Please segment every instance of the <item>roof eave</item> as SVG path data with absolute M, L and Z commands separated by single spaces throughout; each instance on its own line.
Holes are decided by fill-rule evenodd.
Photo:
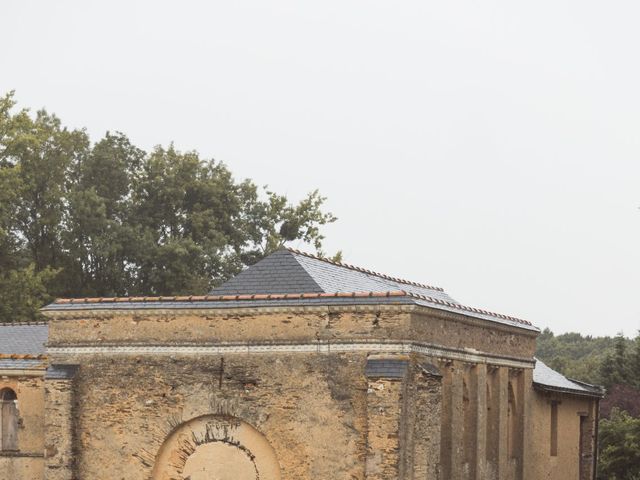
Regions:
M 535 389 L 547 392 L 566 394 L 574 395 L 578 396 L 594 398 L 604 398 L 605 392 L 601 390 L 599 391 L 589 391 L 573 389 L 563 387 L 553 386 L 542 384 L 534 381 L 533 385 Z

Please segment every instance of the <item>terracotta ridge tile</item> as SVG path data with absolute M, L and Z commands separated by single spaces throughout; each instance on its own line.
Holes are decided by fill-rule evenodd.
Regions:
M 52 303 L 61 305 L 72 304 L 128 303 L 170 302 L 190 302 L 231 301 L 262 300 L 278 300 L 322 298 L 386 297 L 393 296 L 408 296 L 407 292 L 400 290 L 396 291 L 376 292 L 373 291 L 357 292 L 340 292 L 330 293 L 306 292 L 296 293 L 274 294 L 213 295 L 195 296 L 173 296 L 151 297 L 108 297 L 60 299 L 56 300 Z
M 443 288 L 435 286 L 423 284 L 416 282 L 389 276 L 385 274 L 377 272 L 361 267 L 334 261 L 330 259 L 311 254 L 306 252 L 291 248 L 285 248 L 290 252 L 328 263 L 337 266 L 357 271 L 400 283 L 406 284 L 437 291 L 444 292 Z
M 196 302 L 278 300 L 292 300 L 322 298 L 353 298 L 382 297 L 399 297 L 403 296 L 425 300 L 429 302 L 463 311 L 486 315 L 530 326 L 531 322 L 515 317 L 488 311 L 451 302 L 420 294 L 408 292 L 403 290 L 376 292 L 372 291 L 364 292 L 346 292 L 324 293 L 311 292 L 305 293 L 265 294 L 221 295 L 185 296 L 139 297 L 122 297 L 58 299 L 53 304 L 84 304 L 117 303 L 178 302 Z
M 525 325 L 532 326 L 531 322 L 519 318 L 480 309 L 450 302 L 423 295 L 411 293 L 407 293 L 407 296 L 418 298 L 434 303 L 444 305 L 461 310 L 482 314 L 511 321 Z
M 0 353 L 0 359 L 12 359 L 25 360 L 29 359 L 34 360 L 43 360 L 47 359 L 47 355 L 41 354 L 4 354 Z

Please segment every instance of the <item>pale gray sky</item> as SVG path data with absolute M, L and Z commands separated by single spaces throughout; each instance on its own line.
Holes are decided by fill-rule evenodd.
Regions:
M 179 149 L 193 149 L 227 163 L 238 177 L 249 177 L 295 199 L 318 187 L 340 220 L 327 229 L 326 251 L 343 250 L 345 261 L 394 275 L 442 286 L 464 303 L 526 318 L 541 328 L 597 334 L 634 333 L 640 326 L 638 288 L 640 277 L 640 64 L 640 3 L 633 0 L 611 2 L 552 0 L 533 2 L 493 1 L 261 1 L 52 1 L 4 0 L 0 9 L 0 93 L 15 88 L 20 105 L 55 111 L 69 127 L 86 127 L 95 140 L 109 130 L 121 130 L 143 149 L 174 141 Z

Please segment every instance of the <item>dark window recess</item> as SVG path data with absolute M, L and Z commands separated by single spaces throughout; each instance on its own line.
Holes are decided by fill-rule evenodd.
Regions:
M 550 406 L 551 410 L 550 419 L 550 456 L 558 456 L 558 401 L 552 401 Z

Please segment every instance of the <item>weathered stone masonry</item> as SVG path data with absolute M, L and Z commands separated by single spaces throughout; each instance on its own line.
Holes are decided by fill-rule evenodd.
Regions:
M 43 310 L 49 318 L 45 366 L 40 368 L 40 420 L 20 433 L 22 439 L 33 438 L 40 458 L 32 458 L 28 470 L 3 470 L 0 479 L 202 480 L 212 478 L 240 480 L 426 480 L 593 479 L 598 389 L 570 381 L 533 359 L 538 330 L 524 321 L 462 306 L 438 289 L 282 250 L 239 275 L 208 297 L 62 300 Z M 311 291 L 292 294 L 302 284 Z M 0 466 L 9 453 L 0 452 Z M 16 381 L 7 376 L 0 386 Z

